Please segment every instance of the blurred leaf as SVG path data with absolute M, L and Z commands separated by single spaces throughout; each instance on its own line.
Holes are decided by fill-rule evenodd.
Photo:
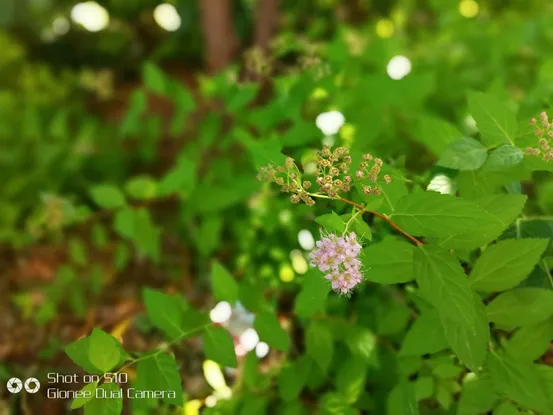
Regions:
M 464 137 L 451 142 L 440 155 L 438 165 L 447 168 L 461 170 L 476 170 L 482 166 L 486 160 L 487 156 L 486 148 L 481 145 L 478 141 L 468 137 Z
M 231 274 L 217 261 L 212 261 L 211 281 L 213 293 L 216 299 L 220 301 L 227 301 L 232 305 L 238 300 L 239 287 Z
M 100 329 L 94 329 L 89 338 L 89 360 L 94 366 L 103 372 L 107 372 L 114 368 L 119 363 L 120 357 L 120 346 L 116 339 L 111 336 Z
M 305 342 L 307 354 L 312 358 L 319 367 L 323 374 L 328 372 L 334 353 L 334 342 L 330 330 L 320 322 L 314 321 L 307 327 L 305 334 Z
M 120 386 L 114 383 L 105 383 L 97 387 L 94 398 L 84 405 L 84 415 L 91 415 L 103 414 L 107 415 L 118 415 L 122 412 L 123 406 L 123 392 L 120 387 Z
M 498 399 L 493 386 L 493 382 L 489 379 L 476 379 L 464 382 L 459 401 L 458 415 L 469 415 L 485 413 L 491 410 L 494 406 Z
M 116 187 L 112 185 L 98 185 L 90 188 L 90 194 L 93 200 L 100 208 L 107 209 L 114 209 L 122 207 L 126 205 L 126 201 L 124 196 L 122 192 Z
M 261 341 L 268 343 L 271 346 L 279 350 L 284 352 L 288 351 L 290 344 L 289 338 L 287 333 L 281 326 L 275 314 L 268 312 L 262 312 L 255 317 L 254 328 L 257 332 Z
M 233 368 L 237 367 L 237 361 L 232 338 L 226 330 L 220 327 L 208 327 L 205 331 L 203 338 L 204 346 L 204 350 L 207 358 L 216 362 L 224 366 Z
M 139 361 L 136 368 L 137 372 L 137 380 L 141 380 L 140 385 L 144 387 L 143 391 L 149 391 L 156 390 L 165 392 L 162 399 L 166 403 L 182 407 L 183 403 L 182 382 L 177 363 L 174 357 L 165 353 L 159 351 Z
M 416 319 L 408 331 L 405 337 L 400 351 L 400 355 L 405 356 L 421 356 L 427 354 L 432 354 L 442 350 L 448 347 L 448 343 L 446 339 L 444 330 L 438 314 L 436 313 L 425 312 Z
M 310 269 L 305 276 L 302 288 L 295 301 L 294 311 L 299 317 L 306 318 L 316 313 L 324 311 L 328 295 L 330 291 L 330 285 L 328 281 L 324 279 L 320 272 L 314 269 Z

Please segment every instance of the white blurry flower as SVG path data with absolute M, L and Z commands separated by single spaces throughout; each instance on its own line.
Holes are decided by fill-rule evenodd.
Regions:
M 316 119 L 316 125 L 326 136 L 336 135 L 345 122 L 345 118 L 344 116 L 340 111 L 333 111 L 325 112 L 318 115 Z
M 400 80 L 411 72 L 411 63 L 409 59 L 404 56 L 399 55 L 394 57 L 387 63 L 387 72 L 388 76 L 394 80 Z
M 181 25 L 181 18 L 176 9 L 172 4 L 164 3 L 159 5 L 155 8 L 153 13 L 154 19 L 158 25 L 162 28 L 167 31 L 174 31 L 178 30 Z
M 232 313 L 231 305 L 227 302 L 223 301 L 218 303 L 210 312 L 210 319 L 215 323 L 224 323 L 228 321 L 231 317 Z
M 301 247 L 305 250 L 312 250 L 315 246 L 315 242 L 312 234 L 309 230 L 303 229 L 298 234 L 298 240 Z
M 257 357 L 261 359 L 265 357 L 269 352 L 269 346 L 267 343 L 263 342 L 259 342 L 256 347 L 255 352 Z
M 455 193 L 453 181 L 447 176 L 442 174 L 438 174 L 432 179 L 427 187 L 427 190 L 434 191 L 443 194 L 450 194 L 450 195 Z
M 78 3 L 71 9 L 71 19 L 82 26 L 87 30 L 91 32 L 97 32 L 106 28 L 109 23 L 109 14 L 106 9 L 94 1 L 85 1 L 87 2 Z

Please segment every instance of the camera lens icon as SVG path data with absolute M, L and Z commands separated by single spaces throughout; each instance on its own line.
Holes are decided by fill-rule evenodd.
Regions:
M 22 390 L 23 385 L 21 380 L 18 378 L 13 377 L 8 380 L 7 384 L 7 388 L 9 392 L 13 394 L 18 393 Z
M 37 392 L 40 388 L 40 382 L 35 378 L 30 378 L 25 381 L 25 382 L 24 386 L 26 391 L 33 394 Z

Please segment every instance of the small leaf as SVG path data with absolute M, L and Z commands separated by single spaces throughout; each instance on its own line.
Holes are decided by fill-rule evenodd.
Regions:
M 214 261 L 212 265 L 211 282 L 213 293 L 216 299 L 220 301 L 227 301 L 232 305 L 237 301 L 238 297 L 239 289 L 238 285 L 230 273 L 218 262 Z
M 504 145 L 492 151 L 483 167 L 484 170 L 492 171 L 496 171 L 508 168 L 516 165 L 520 163 L 524 158 L 524 154 L 521 149 L 512 145 Z
M 254 323 L 254 327 L 258 334 L 261 341 L 264 341 L 273 347 L 281 351 L 286 352 L 289 348 L 290 343 L 288 335 L 285 330 L 281 326 L 275 314 L 268 312 L 264 312 L 257 315 Z
M 470 275 L 469 282 L 472 289 L 479 291 L 488 292 L 503 291 L 517 286 L 524 278 L 528 276 L 540 259 L 549 242 L 547 239 L 525 239 L 521 240 L 504 240 L 487 248 L 476 262 Z
M 339 234 L 343 233 L 345 229 L 345 223 L 339 215 L 334 212 L 320 216 L 315 219 L 316 222 L 330 232 L 334 233 Z
M 477 294 L 473 293 L 473 302 L 476 313 L 475 327 L 474 331 L 464 324 L 461 324 L 447 317 L 443 317 L 442 320 L 445 336 L 451 348 L 461 361 L 474 372 L 477 372 L 479 368 L 483 365 L 486 359 L 488 351 L 488 344 L 490 340 L 490 330 L 485 307 Z
M 493 382 L 489 379 L 481 379 L 477 378 L 464 382 L 459 401 L 458 415 L 470 415 L 486 413 L 492 409 L 497 401 L 498 397 L 494 389 Z
M 312 322 L 307 329 L 305 335 L 306 347 L 307 353 L 316 363 L 324 374 L 327 373 L 331 363 L 334 351 L 334 342 L 331 333 L 327 327 L 318 322 Z
M 414 322 L 408 331 L 404 339 L 400 352 L 400 356 L 421 356 L 427 354 L 432 354 L 447 348 L 448 346 L 443 327 L 438 314 L 434 312 L 423 312 Z
M 147 310 L 149 318 L 155 326 L 161 330 L 171 339 L 175 338 L 184 334 L 182 327 L 182 316 L 183 310 L 179 303 L 177 298 L 156 290 L 145 288 L 143 291 L 143 300 Z
M 90 362 L 89 355 L 89 349 L 90 341 L 89 337 L 84 337 L 72 343 L 65 347 L 64 351 L 70 358 L 73 362 L 82 368 L 87 372 L 91 374 L 99 374 L 104 373 L 97 368 Z
M 505 347 L 508 354 L 517 360 L 526 361 L 534 361 L 544 354 L 547 350 L 553 338 L 553 318 L 548 320 L 518 329 L 509 340 Z
M 80 408 L 93 399 L 94 399 L 95 393 L 98 386 L 98 382 L 96 381 L 91 383 L 85 384 L 79 393 L 72 402 L 71 409 L 76 409 Z
M 296 399 L 305 385 L 311 369 L 311 362 L 304 357 L 300 357 L 298 360 L 283 367 L 277 379 L 277 383 L 280 396 L 285 400 L 289 402 Z
M 169 404 L 178 406 L 182 406 L 183 402 L 183 392 L 181 376 L 175 358 L 169 354 L 157 352 L 138 362 L 137 367 L 137 382 L 141 387 L 136 389 L 148 391 L 155 390 L 163 391 L 163 401 Z
M 204 346 L 204 350 L 207 358 L 216 362 L 224 366 L 233 368 L 237 367 L 237 361 L 232 338 L 226 330 L 220 327 L 208 327 L 205 331 L 203 338 Z
M 442 167 L 459 170 L 475 170 L 481 167 L 487 159 L 487 149 L 479 142 L 473 138 L 465 137 L 451 142 L 441 154 L 437 164 Z
M 543 385 L 539 379 L 538 372 L 532 364 L 520 362 L 507 355 L 500 355 L 496 353 L 491 353 L 488 366 L 492 380 L 498 393 L 500 393 L 510 399 L 525 407 L 545 413 L 548 409 L 548 399 Z
M 361 358 L 357 356 L 353 356 L 340 364 L 336 377 L 336 387 L 338 391 L 342 393 L 349 404 L 355 403 L 358 399 L 361 393 L 365 388 L 365 383 L 368 367 L 367 363 Z
M 517 406 L 510 402 L 503 402 L 503 403 L 493 410 L 493 415 L 519 415 L 522 413 L 518 410 Z
M 527 287 L 529 288 L 516 288 L 501 294 L 492 300 L 487 306 L 487 313 L 489 321 L 504 327 L 518 327 L 532 325 L 546 320 L 553 316 L 553 291 L 544 289 Z
M 97 387 L 94 398 L 84 405 L 84 415 L 96 415 L 100 414 L 105 415 L 117 415 L 121 414 L 123 406 L 123 392 L 119 385 L 115 383 L 105 383 Z
M 409 243 L 397 240 L 391 240 L 368 245 L 363 251 L 363 260 L 366 266 L 365 276 L 368 280 L 382 284 L 392 284 L 409 282 L 414 279 L 413 268 L 413 258 L 415 247 Z
M 147 62 L 143 65 L 142 72 L 142 78 L 144 83 L 148 89 L 160 95 L 164 95 L 168 93 L 168 87 L 169 85 L 167 76 L 156 65 L 151 62 Z
M 389 216 L 399 227 L 413 235 L 418 235 L 442 237 L 448 237 L 453 233 L 472 231 L 477 232 L 479 228 L 486 225 L 489 220 L 489 214 L 474 202 L 465 200 L 454 196 L 441 194 L 431 191 L 425 191 L 408 194 L 399 200 L 394 213 Z
M 352 355 L 360 357 L 367 363 L 374 363 L 374 359 L 376 350 L 377 339 L 373 332 L 369 329 L 361 326 L 354 326 L 349 329 L 345 336 L 344 340 Z
M 107 372 L 117 365 L 120 359 L 120 346 L 116 339 L 111 336 L 100 329 L 95 328 L 90 336 L 89 351 L 89 358 L 91 363 L 97 368 L 103 372 Z
M 421 291 L 438 310 L 442 319 L 447 318 L 460 324 L 468 330 L 474 331 L 476 323 L 476 311 L 474 306 L 473 293 L 470 288 L 463 269 L 457 260 L 447 251 L 441 248 L 428 245 L 419 246 L 414 255 L 414 274 Z
M 138 176 L 132 178 L 126 182 L 125 186 L 125 190 L 128 195 L 133 198 L 139 200 L 145 200 L 150 199 L 156 196 L 157 186 L 157 182 L 152 178 L 148 176 Z
M 476 122 L 484 143 L 489 146 L 493 146 L 504 143 L 509 144 L 514 144 L 514 137 L 516 136 L 518 128 L 516 115 L 517 111 L 512 108 L 505 100 L 493 95 L 480 92 L 470 92 L 468 95 L 468 104 L 470 112 Z
M 114 209 L 119 208 L 125 206 L 126 202 L 125 198 L 122 192 L 116 187 L 112 185 L 98 185 L 90 188 L 90 193 L 91 197 L 96 204 L 101 208 L 106 209 Z
M 328 294 L 330 291 L 330 285 L 327 280 L 325 280 L 320 272 L 312 267 L 305 275 L 302 288 L 295 301 L 294 311 L 300 317 L 305 318 L 319 312 L 324 312 Z

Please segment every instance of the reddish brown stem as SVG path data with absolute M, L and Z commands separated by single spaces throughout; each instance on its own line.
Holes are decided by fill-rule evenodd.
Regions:
M 343 198 L 338 199 L 343 202 L 353 206 L 360 210 L 360 211 L 369 213 L 383 220 L 391 226 L 391 227 L 404 236 L 417 246 L 423 244 L 423 242 L 401 229 L 398 225 L 393 222 L 387 217 L 379 212 L 367 210 L 361 205 L 357 203 Z

